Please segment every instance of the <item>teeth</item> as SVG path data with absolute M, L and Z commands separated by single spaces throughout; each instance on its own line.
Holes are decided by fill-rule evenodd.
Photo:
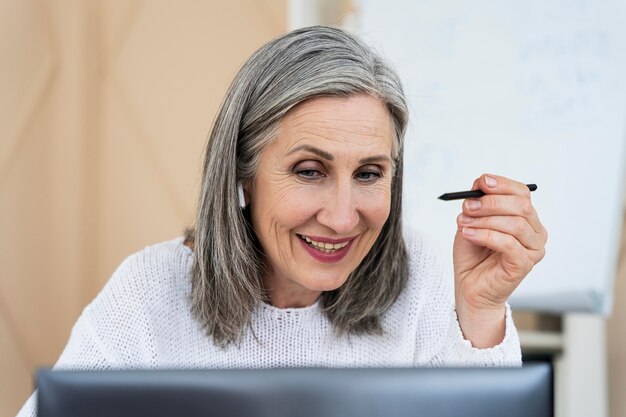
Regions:
M 319 250 L 326 253 L 330 253 L 340 249 L 348 245 L 349 241 L 334 244 L 330 243 L 320 242 L 315 241 L 306 236 L 301 236 L 310 246 L 314 247 Z

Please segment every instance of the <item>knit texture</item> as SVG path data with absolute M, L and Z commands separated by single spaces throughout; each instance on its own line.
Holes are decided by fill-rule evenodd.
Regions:
M 406 233 L 410 276 L 406 289 L 382 318 L 384 336 L 336 336 L 318 301 L 310 307 L 281 309 L 268 305 L 261 305 L 252 316 L 251 330 L 247 330 L 240 345 L 222 349 L 215 346 L 192 315 L 189 297 L 191 287 L 190 276 L 193 254 L 181 238 L 151 246 L 127 258 L 119 267 L 97 297 L 84 310 L 74 326 L 67 345 L 54 368 L 61 369 L 98 370 L 116 369 L 199 368 L 257 368 L 319 366 L 328 367 L 366 367 L 521 366 L 521 354 L 518 336 L 507 304 L 505 337 L 500 345 L 486 349 L 477 349 L 464 339 L 454 309 L 453 274 L 428 243 L 421 236 Z M 19 413 L 19 417 L 36 416 L 36 399 L 33 393 Z

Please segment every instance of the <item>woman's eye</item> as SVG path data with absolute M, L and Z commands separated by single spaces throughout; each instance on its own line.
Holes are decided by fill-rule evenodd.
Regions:
M 371 182 L 375 181 L 381 177 L 381 176 L 380 172 L 372 171 L 364 171 L 356 174 L 356 178 L 361 181 L 366 182 Z
M 307 162 L 297 164 L 293 169 L 293 173 L 295 173 L 298 177 L 309 180 L 313 180 L 325 177 L 322 167 L 318 165 L 320 164 L 313 161 L 305 161 Z
M 312 169 L 305 169 L 301 170 L 298 170 L 297 173 L 299 175 L 306 178 L 313 178 L 320 177 L 321 173 L 319 171 Z

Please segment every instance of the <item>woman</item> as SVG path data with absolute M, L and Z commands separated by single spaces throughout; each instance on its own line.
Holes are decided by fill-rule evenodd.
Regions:
M 521 364 L 519 341 L 505 300 L 543 255 L 547 235 L 532 206 L 526 186 L 500 176 L 483 175 L 472 184 L 487 195 L 464 203 L 454 244 L 454 290 L 446 268 L 424 240 L 401 229 L 402 160 L 403 140 L 408 114 L 400 82 L 394 71 L 357 38 L 336 28 L 314 27 L 293 31 L 265 45 L 248 60 L 231 85 L 209 138 L 195 229 L 184 238 L 156 245 L 128 258 L 78 320 L 56 367 L 87 369 L 183 367 L 232 368 L 299 366 L 438 366 L 455 365 L 505 366 Z M 19 415 L 33 415 L 35 407 L 32 398 Z

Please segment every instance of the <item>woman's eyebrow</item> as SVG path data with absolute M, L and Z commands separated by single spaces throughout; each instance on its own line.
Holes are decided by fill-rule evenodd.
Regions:
M 290 155 L 298 151 L 302 150 L 310 152 L 319 156 L 324 159 L 332 161 L 334 160 L 334 156 L 327 152 L 313 146 L 309 145 L 299 145 L 289 151 L 286 155 Z M 380 162 L 387 162 L 391 163 L 392 161 L 390 157 L 386 155 L 377 155 L 364 158 L 358 161 L 361 164 L 368 164 Z
M 387 162 L 391 163 L 392 162 L 390 157 L 386 155 L 375 155 L 377 156 L 372 156 L 364 158 L 360 160 L 359 161 L 360 164 L 368 164 L 380 162 Z
M 301 146 L 297 146 L 289 151 L 286 155 L 290 155 L 298 151 L 303 150 L 313 153 L 325 159 L 330 161 L 334 160 L 334 156 L 329 153 L 322 150 L 318 148 L 308 145 L 299 145 Z

